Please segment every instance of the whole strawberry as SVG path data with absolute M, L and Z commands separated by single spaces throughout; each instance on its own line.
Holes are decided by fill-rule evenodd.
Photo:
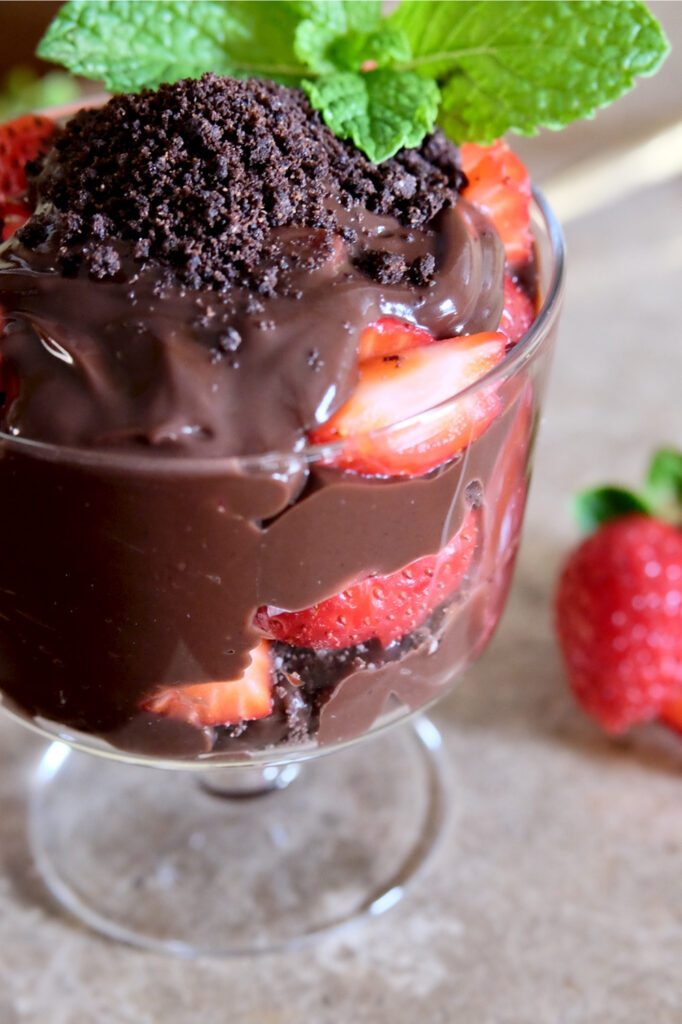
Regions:
M 676 728 L 682 727 L 682 532 L 674 525 L 682 500 L 682 454 L 664 450 L 654 457 L 645 491 L 639 496 L 610 486 L 580 495 L 576 506 L 583 524 L 597 527 L 594 533 L 569 555 L 561 575 L 556 596 L 556 627 L 571 687 L 581 706 L 609 732 L 620 733 L 635 723 L 659 719 Z

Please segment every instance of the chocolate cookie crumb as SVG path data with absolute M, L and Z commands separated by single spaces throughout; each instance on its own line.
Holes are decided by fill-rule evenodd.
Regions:
M 404 279 L 408 268 L 407 262 L 403 256 L 397 253 L 378 250 L 369 250 L 361 255 L 355 262 L 365 275 L 382 284 L 398 284 Z
M 273 230 L 290 225 L 322 230 L 329 236 L 342 232 L 330 196 L 344 209 L 360 204 L 373 213 L 393 216 L 406 226 L 422 226 L 452 202 L 465 180 L 457 161 L 457 150 L 438 130 L 417 149 L 403 150 L 381 165 L 372 164 L 352 143 L 335 138 L 301 92 L 261 80 L 237 80 L 206 73 L 200 80 L 187 79 L 136 95 L 116 95 L 102 108 L 79 111 L 68 123 L 48 155 L 33 167 L 29 182 L 31 198 L 42 210 L 17 233 L 25 248 L 52 248 L 62 274 L 85 272 L 100 280 L 120 272 L 119 245 L 126 242 L 134 261 L 165 266 L 174 285 L 221 290 L 236 284 L 268 296 L 278 290 L 279 266 L 272 245 Z M 395 281 L 397 275 L 427 278 L 432 269 L 400 266 L 387 253 L 371 253 L 362 268 L 373 279 Z

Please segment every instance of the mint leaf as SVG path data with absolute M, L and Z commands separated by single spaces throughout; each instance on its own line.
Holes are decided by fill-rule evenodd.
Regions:
M 322 24 L 307 18 L 296 27 L 294 46 L 296 57 L 313 72 L 324 73 L 336 70 L 336 66 L 331 58 L 327 56 L 329 48 L 338 36 L 337 30 L 333 26 Z
M 456 4 L 427 0 L 406 0 L 387 20 L 390 27 L 404 31 L 411 45 L 413 57 L 403 67 L 424 76 L 437 79 L 442 88 L 442 107 L 438 123 L 457 141 L 491 142 L 509 129 L 525 135 L 535 134 L 539 125 L 557 129 L 578 118 L 592 116 L 596 109 L 611 102 L 632 86 L 635 76 L 655 73 L 670 47 L 659 25 L 640 0 L 479 0 L 463 0 Z
M 301 17 L 308 18 L 320 25 L 325 25 L 334 30 L 337 36 L 344 36 L 349 32 L 368 32 L 378 27 L 381 22 L 381 0 L 287 0 L 289 6 Z
M 49 107 L 65 105 L 77 99 L 81 93 L 77 81 L 68 73 L 56 70 L 39 77 L 32 68 L 20 64 L 9 71 L 0 88 L 0 121 L 7 120 L 29 112 Z
M 381 0 L 286 0 L 287 5 L 302 19 L 309 19 L 318 24 L 325 25 L 338 36 L 344 35 L 350 32 L 367 32 L 377 27 L 381 21 Z
M 612 486 L 606 486 L 598 488 L 585 490 L 574 498 L 573 508 L 574 516 L 582 530 L 589 533 L 606 521 L 625 515 L 635 513 L 651 514 L 651 509 L 646 501 L 628 490 Z
M 398 62 L 408 61 L 412 55 L 407 37 L 403 31 L 386 28 L 380 30 L 368 33 L 352 33 L 333 42 L 329 48 L 329 55 L 336 68 L 359 71 L 368 62 L 372 62 L 377 67 L 386 67 Z
M 339 72 L 323 76 L 315 81 L 304 81 L 303 86 L 313 106 L 320 111 L 329 128 L 341 138 L 348 137 L 375 163 L 387 159 L 403 146 L 411 147 L 419 145 L 426 133 L 432 130 L 438 109 L 439 91 L 435 82 L 422 78 L 411 72 L 379 69 L 367 73 Z
M 219 74 L 256 75 L 297 80 L 306 70 L 294 53 L 294 31 L 302 16 L 296 9 L 300 6 L 323 6 L 280 2 L 222 2 L 218 0 L 155 0 L 151 3 L 126 0 L 70 0 L 59 11 L 40 43 L 37 52 L 44 59 L 63 64 L 73 72 L 104 81 L 112 91 L 134 91 L 187 77 L 197 77 L 209 69 Z
M 403 33 L 385 29 L 381 24 L 380 4 L 357 2 L 311 4 L 303 2 L 294 4 L 298 10 L 308 9 L 311 15 L 297 26 L 294 49 L 297 57 L 307 65 L 312 72 L 325 73 L 336 70 L 359 70 L 365 60 L 373 58 L 378 66 L 383 66 L 395 60 L 409 59 L 410 53 L 409 45 Z
M 671 449 L 663 449 L 656 452 L 649 469 L 645 490 L 647 500 L 653 507 L 658 515 L 673 522 L 680 522 L 682 510 L 682 453 Z
M 404 32 L 390 29 L 382 29 L 370 32 L 351 32 L 339 37 L 333 28 L 308 20 L 301 23 L 296 30 L 295 52 L 299 59 L 305 62 L 312 71 L 323 74 L 337 70 L 361 71 L 370 61 L 374 68 L 390 66 L 395 63 L 409 60 L 412 52 Z

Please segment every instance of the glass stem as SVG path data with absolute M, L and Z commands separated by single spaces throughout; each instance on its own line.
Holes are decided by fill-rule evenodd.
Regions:
M 236 799 L 251 798 L 288 787 L 301 773 L 302 767 L 299 762 L 281 765 L 262 766 L 258 765 L 217 769 L 203 774 L 199 781 L 200 788 L 211 795 L 225 799 Z

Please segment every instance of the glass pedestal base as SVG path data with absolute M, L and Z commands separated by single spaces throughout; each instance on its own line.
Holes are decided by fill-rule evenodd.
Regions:
M 60 743 L 51 744 L 38 767 L 32 795 L 30 822 L 32 852 L 39 870 L 53 896 L 84 923 L 111 938 L 179 956 L 224 955 L 288 948 L 364 914 L 379 915 L 401 899 L 404 886 L 424 862 L 441 830 L 445 810 L 439 733 L 429 720 L 422 718 L 363 743 L 304 763 L 261 770 L 257 781 L 251 769 L 220 769 L 203 772 L 166 771 L 128 765 L 75 751 Z

